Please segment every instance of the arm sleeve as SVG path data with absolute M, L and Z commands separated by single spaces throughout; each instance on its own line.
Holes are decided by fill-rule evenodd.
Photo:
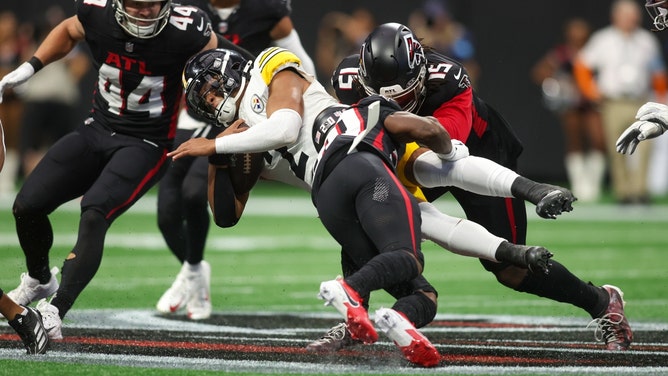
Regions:
M 221 137 L 215 139 L 215 146 L 217 154 L 262 152 L 271 150 L 294 143 L 297 139 L 302 125 L 302 120 L 301 116 L 298 112 L 291 109 L 281 109 L 276 111 L 267 119 L 250 127 L 246 131 Z

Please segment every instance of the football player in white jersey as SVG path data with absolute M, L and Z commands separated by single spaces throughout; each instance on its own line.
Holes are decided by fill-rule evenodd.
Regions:
M 212 309 L 210 294 L 211 270 L 210 265 L 204 258 L 207 235 L 209 231 L 210 215 L 207 205 L 207 177 L 208 163 L 206 158 L 183 158 L 170 166 L 158 187 L 158 226 L 169 249 L 182 265 L 174 281 L 157 302 L 156 307 L 161 314 L 173 314 L 185 310 L 187 317 L 193 320 L 200 320 L 210 317 Z M 208 12 L 214 30 L 219 36 L 248 51 L 247 58 L 252 59 L 267 46 L 277 46 L 289 49 L 299 57 L 305 70 L 310 73 L 315 73 L 314 64 L 303 47 L 290 17 L 291 5 L 289 0 L 192 0 L 181 0 L 181 5 L 192 5 Z M 215 137 L 221 128 L 193 119 L 184 108 L 179 114 L 178 124 L 174 141 L 174 147 L 192 137 Z
M 176 159 L 188 156 L 212 156 L 218 154 L 268 152 L 267 162 L 262 174 L 264 178 L 282 182 L 310 191 L 317 154 L 314 144 L 314 121 L 321 112 L 339 104 L 315 79 L 301 68 L 299 58 L 285 49 L 273 47 L 265 50 L 251 63 L 232 50 L 216 49 L 195 55 L 186 66 L 184 73 L 187 103 L 192 112 L 203 119 L 223 126 L 232 124 L 214 140 L 196 138 L 186 141 L 167 155 Z M 563 211 L 571 210 L 551 201 L 558 187 L 532 182 L 510 170 L 484 158 L 469 156 L 466 148 L 461 142 L 453 141 L 452 152 L 446 156 L 438 156 L 444 164 L 433 163 L 434 152 L 426 151 L 414 163 L 411 175 L 422 184 L 437 184 L 458 186 L 481 194 L 511 197 L 516 181 L 522 181 L 521 197 L 537 205 L 538 214 L 546 218 L 554 218 Z M 491 234 L 473 222 L 444 215 L 427 203 L 421 203 L 423 236 L 457 253 L 497 261 L 504 260 L 537 272 L 549 272 L 548 259 L 552 256 L 545 248 L 515 245 Z M 426 227 L 440 231 L 424 231 Z M 430 163 L 420 163 L 423 158 Z

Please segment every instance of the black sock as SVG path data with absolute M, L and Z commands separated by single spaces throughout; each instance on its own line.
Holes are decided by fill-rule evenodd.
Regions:
M 607 292 L 600 288 L 581 280 L 571 273 L 562 265 L 555 261 L 551 261 L 550 273 L 546 275 L 542 273 L 533 273 L 529 272 L 526 277 L 516 289 L 516 291 L 524 292 L 551 299 L 560 302 L 569 303 L 586 311 L 594 318 L 599 316 L 600 312 L 607 307 L 609 298 Z
M 553 186 L 546 184 L 538 183 L 524 177 L 520 176 L 511 184 L 511 192 L 514 197 L 526 200 L 536 205 L 546 194 L 555 189 Z
M 414 294 L 401 298 L 394 304 L 393 309 L 404 314 L 413 324 L 416 328 L 420 328 L 430 323 L 434 318 L 437 312 L 437 306 L 434 302 L 421 292 L 415 292 Z
M 400 250 L 383 253 L 377 255 L 355 273 L 345 279 L 348 285 L 356 291 L 362 296 L 366 296 L 372 291 L 383 289 L 403 282 L 410 281 L 418 276 L 418 268 L 416 259 L 406 251 Z
M 514 244 L 507 241 L 503 241 L 498 247 L 495 253 L 495 257 L 497 261 L 503 262 L 507 262 L 516 265 L 526 265 L 525 256 L 528 246 Z

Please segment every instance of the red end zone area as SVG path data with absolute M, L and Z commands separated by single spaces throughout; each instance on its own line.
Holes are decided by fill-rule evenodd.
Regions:
M 183 316 L 160 316 L 151 311 L 137 310 L 73 310 L 65 321 L 63 329 L 64 340 L 51 342 L 47 356 L 27 356 L 14 332 L 7 324 L 0 329 L 0 359 L 41 360 L 158 368 L 173 368 L 234 371 L 242 373 L 361 374 L 416 374 L 417 368 L 406 361 L 395 345 L 381 334 L 379 341 L 372 345 L 359 345 L 334 353 L 312 353 L 305 350 L 305 346 L 339 321 L 334 315 L 264 313 L 259 314 L 215 313 L 210 319 L 196 322 L 190 321 Z M 564 318 L 546 318 L 507 316 L 472 316 L 462 317 L 438 316 L 434 322 L 422 331 L 438 349 L 442 356 L 439 367 L 422 370 L 418 373 L 498 374 L 668 374 L 668 324 L 634 323 L 635 340 L 629 352 L 610 352 L 594 340 L 593 328 L 586 329 L 587 321 Z

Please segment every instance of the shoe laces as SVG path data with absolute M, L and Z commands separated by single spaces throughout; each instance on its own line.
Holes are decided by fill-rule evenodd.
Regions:
M 29 276 L 30 275 L 26 272 L 22 272 L 20 278 L 21 280 L 19 288 L 24 289 L 28 288 L 33 289 L 37 286 L 38 286 L 40 282 L 34 283 L 35 279 Z
M 340 323 L 332 328 L 319 339 L 315 342 L 322 343 L 330 343 L 344 340 L 348 336 L 349 336 L 346 324 L 344 323 Z
M 621 343 L 625 341 L 623 333 L 620 326 L 624 319 L 624 315 L 613 312 L 591 321 L 587 326 L 588 329 L 592 324 L 596 323 L 597 325 L 594 332 L 595 341 L 608 343 L 615 342 Z M 616 319 L 612 318 L 616 316 Z

